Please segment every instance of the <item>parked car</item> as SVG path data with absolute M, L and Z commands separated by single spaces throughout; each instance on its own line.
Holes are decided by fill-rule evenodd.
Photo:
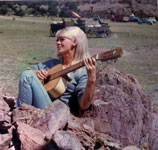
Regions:
M 129 17 L 128 16 L 120 15 L 114 15 L 116 16 L 112 16 L 111 20 L 114 22 L 128 22 L 129 21 Z
M 129 21 L 132 22 L 136 22 L 140 21 L 140 18 L 132 15 L 132 16 L 129 17 Z
M 145 23 L 150 25 L 154 24 L 152 23 L 154 22 L 146 18 L 140 18 L 138 21 L 139 24 L 141 24 Z
M 149 17 L 148 20 L 152 21 L 154 23 L 158 22 L 157 21 L 154 17 Z

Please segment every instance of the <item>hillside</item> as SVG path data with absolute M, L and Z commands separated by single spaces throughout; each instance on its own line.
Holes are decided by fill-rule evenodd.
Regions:
M 57 1 L 62 3 L 71 2 L 78 3 L 78 8 L 82 13 L 80 14 L 85 15 L 90 15 L 92 11 L 93 13 L 94 14 L 99 13 L 102 17 L 107 18 L 109 15 L 114 14 L 123 14 L 128 15 L 132 13 L 134 13 L 139 16 L 151 16 L 158 17 L 158 2 L 154 0 L 149 0 L 151 1 L 145 0 L 125 0 L 127 1 L 121 0 L 79 0 L 81 1 L 73 0 L 57 0 Z
M 48 1 L 30 0 L 26 0 L 24 1 L 8 1 L 10 2 L 4 1 L 0 1 L 0 14 L 5 15 L 15 15 L 22 16 L 26 15 L 43 16 L 47 15 L 48 16 L 71 17 L 71 12 L 72 10 L 78 12 L 81 16 L 82 17 L 94 17 L 98 15 L 103 18 L 111 18 L 112 15 L 121 14 L 125 15 L 129 15 L 132 13 L 139 17 L 156 17 L 158 20 L 158 6 L 157 1 L 153 0 L 149 1 L 145 0 L 125 0 L 127 1 L 121 0 L 79 0 L 81 1 L 73 0 L 52 0 Z
M 89 4 L 89 2 L 85 2 L 82 0 L 78 8 L 82 12 L 89 11 L 89 12 L 93 11 L 93 13 L 99 13 L 102 17 L 106 18 L 112 14 L 120 14 L 129 15 L 132 13 L 136 14 L 136 15 L 141 17 L 146 16 L 151 16 L 158 17 L 158 6 L 156 2 L 157 1 L 153 1 L 147 2 L 146 0 L 142 1 L 134 0 L 129 0 L 124 2 L 123 0 L 102 0 L 96 1 L 92 0 Z

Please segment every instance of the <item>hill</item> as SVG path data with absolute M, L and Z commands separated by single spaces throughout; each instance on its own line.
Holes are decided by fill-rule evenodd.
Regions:
M 103 18 L 109 18 L 113 15 L 120 14 L 126 15 L 130 15 L 132 13 L 139 17 L 156 17 L 158 20 L 158 2 L 154 0 L 149 1 L 147 0 L 125 0 L 127 1 L 121 0 L 79 0 L 81 1 L 73 0 L 49 0 L 51 1 L 30 0 L 20 1 L 22 0 L 18 1 L 8 1 L 10 2 L 4 1 L 0 1 L 0 14 L 5 15 L 9 13 L 9 15 L 17 15 L 22 16 L 26 14 L 31 14 L 36 16 L 40 15 L 45 16 L 45 15 L 49 16 L 70 17 L 71 17 L 71 12 L 72 10 L 78 12 L 81 16 L 82 17 L 94 17 L 98 15 Z
M 136 14 L 138 16 L 142 17 L 151 16 L 158 17 L 158 6 L 157 1 L 151 0 L 150 2 L 146 0 L 125 0 L 127 1 L 121 0 L 91 0 L 87 1 L 81 0 L 79 5 L 78 7 L 81 12 L 89 12 L 93 11 L 93 13 L 97 13 L 101 15 L 104 18 L 106 18 L 112 14 L 120 14 L 129 15 L 132 13 Z
M 55 0 L 58 2 L 63 5 L 61 5 L 61 8 L 64 4 L 69 2 L 78 4 L 78 8 L 82 13 L 80 14 L 87 16 L 88 14 L 89 16 L 91 12 L 99 14 L 103 17 L 106 18 L 111 14 L 123 14 L 128 15 L 132 13 L 134 13 L 139 16 L 141 17 L 144 16 L 151 16 L 158 17 L 158 1 L 154 0 L 116 0 L 79 0 L 81 1 L 75 0 Z

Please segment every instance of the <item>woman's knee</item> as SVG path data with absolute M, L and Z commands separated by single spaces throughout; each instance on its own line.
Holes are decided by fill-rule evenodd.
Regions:
M 26 70 L 22 72 L 21 71 L 20 77 L 20 81 L 30 80 L 30 78 L 33 79 L 31 78 L 36 78 L 36 75 L 30 70 Z

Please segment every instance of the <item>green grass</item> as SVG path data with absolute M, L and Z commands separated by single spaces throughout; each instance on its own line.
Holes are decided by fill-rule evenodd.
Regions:
M 12 95 L 17 96 L 18 90 L 18 81 L 19 75 L 22 69 L 27 66 L 38 63 L 56 56 L 57 55 L 56 46 L 56 39 L 49 36 L 49 30 L 50 20 L 41 18 L 36 18 L 42 22 L 27 21 L 21 20 L 20 22 L 17 18 L 15 21 L 11 20 L 4 19 L 0 19 L 0 82 L 2 91 L 11 93 Z M 89 48 L 106 48 L 110 49 L 118 47 L 122 47 L 124 51 L 124 55 L 119 59 L 117 63 L 113 65 L 121 71 L 131 74 L 136 77 L 138 81 L 146 91 L 146 92 L 152 96 L 155 101 L 158 98 L 154 96 L 158 89 L 158 59 L 158 24 L 150 25 L 141 25 L 134 23 L 117 23 L 109 22 L 110 27 L 112 31 L 112 36 L 109 38 L 89 38 Z
M 0 72 L 1 77 L 0 78 L 1 84 L 2 82 L 1 87 L 5 84 L 4 88 L 2 90 L 6 92 L 8 92 L 12 94 L 17 95 L 17 91 L 18 79 L 20 72 L 23 68 L 29 65 L 38 63 L 39 62 L 49 59 L 56 56 L 56 52 L 55 39 L 51 37 L 49 37 L 49 23 L 34 23 L 30 22 L 20 21 L 5 20 L 1 19 L 0 22 L 0 63 L 1 61 L 0 66 L 1 67 Z M 10 86 L 15 88 L 10 89 Z M 4 62 L 4 61 L 9 61 L 5 63 Z

